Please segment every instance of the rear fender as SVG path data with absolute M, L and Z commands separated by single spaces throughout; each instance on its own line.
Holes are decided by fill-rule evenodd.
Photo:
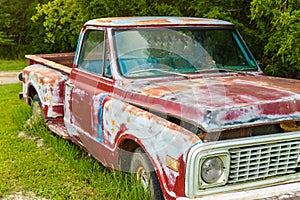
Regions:
M 40 99 L 43 110 L 46 118 L 55 118 L 63 116 L 64 98 L 64 84 L 68 77 L 68 76 L 63 74 L 63 73 L 53 69 L 44 66 L 39 64 L 35 64 L 29 66 L 24 69 L 23 74 L 24 79 L 23 88 L 23 93 L 25 99 L 29 100 L 30 96 L 30 86 L 34 87 Z

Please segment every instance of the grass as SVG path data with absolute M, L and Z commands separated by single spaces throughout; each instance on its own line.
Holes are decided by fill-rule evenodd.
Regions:
M 12 84 L 10 85 L 0 85 L 0 199 L 10 194 L 14 194 L 20 192 L 24 194 L 32 192 L 38 196 L 50 199 L 99 199 L 103 200 L 124 199 L 149 199 L 149 197 L 141 188 L 130 175 L 119 172 L 115 172 L 108 170 L 82 150 L 72 143 L 61 138 L 51 133 L 47 128 L 42 120 L 37 120 L 30 126 L 27 122 L 31 115 L 31 110 L 24 102 L 18 99 L 18 93 L 21 89 L 21 84 Z M 19 132 L 24 132 L 28 137 L 19 137 Z M 43 146 L 38 147 L 36 142 L 42 142 Z
M 28 61 L 24 59 L 25 60 L 6 60 L 0 59 L 0 71 L 5 71 L 18 70 L 22 70 L 28 63 Z

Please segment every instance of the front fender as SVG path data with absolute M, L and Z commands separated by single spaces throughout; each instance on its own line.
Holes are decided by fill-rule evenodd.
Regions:
M 155 169 L 161 184 L 162 190 L 169 196 L 174 198 L 177 196 L 184 194 L 184 179 L 186 155 L 188 151 L 195 142 L 199 142 L 199 138 L 194 134 L 171 122 L 163 118 L 153 114 L 148 111 L 122 101 L 114 99 L 111 99 L 105 103 L 103 111 L 103 121 L 104 127 L 103 136 L 103 140 L 109 148 L 115 148 L 115 145 L 118 144 L 127 139 L 133 140 L 141 146 L 147 154 Z M 179 167 L 178 170 L 173 170 L 166 166 L 169 158 L 178 163 Z

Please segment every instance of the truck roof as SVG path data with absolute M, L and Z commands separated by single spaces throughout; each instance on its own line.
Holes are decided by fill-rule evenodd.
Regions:
M 95 26 L 116 27 L 137 27 L 158 26 L 233 26 L 235 25 L 231 23 L 226 21 L 214 19 L 201 18 L 189 17 L 175 17 L 167 16 L 169 17 L 163 16 L 153 16 L 149 17 L 120 17 L 104 18 L 94 19 L 89 21 L 84 24 L 87 25 Z

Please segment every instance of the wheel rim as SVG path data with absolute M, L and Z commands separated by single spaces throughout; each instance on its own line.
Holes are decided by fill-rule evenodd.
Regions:
M 137 180 L 140 182 L 144 190 L 148 190 L 149 186 L 149 178 L 148 174 L 145 169 L 145 168 L 141 166 L 139 167 L 138 167 L 136 175 Z

